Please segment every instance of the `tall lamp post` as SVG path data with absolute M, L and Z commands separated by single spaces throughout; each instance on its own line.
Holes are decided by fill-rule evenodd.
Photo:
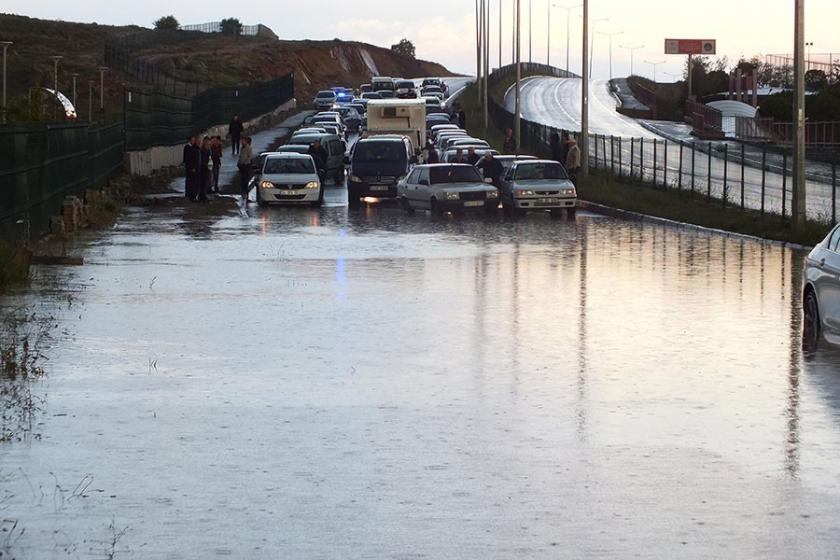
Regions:
M 528 12 L 529 16 L 529 63 L 533 63 L 533 39 L 532 35 L 533 27 L 533 14 L 532 1 L 534 0 L 529 0 L 529 8 Z
M 100 105 L 99 109 L 100 113 L 104 113 L 104 75 L 108 68 L 104 66 L 100 66 L 98 69 L 100 73 Z
M 78 108 L 76 107 L 77 99 L 77 78 L 79 77 L 79 73 L 71 73 L 72 81 L 72 102 L 75 110 L 76 110 L 78 116 Z
M 806 70 L 805 51 L 805 0 L 795 0 L 794 67 L 794 84 L 795 88 L 794 103 L 794 118 L 796 119 L 793 161 L 792 216 L 794 224 L 804 223 L 806 216 L 806 203 L 805 158 L 806 154 L 805 135 L 805 124 L 806 120 L 805 109 L 805 74 Z
M 666 64 L 666 61 L 653 62 L 645 60 L 644 63 L 652 65 L 653 69 L 653 82 L 656 83 L 657 79 L 657 67 L 662 64 Z
M 589 67 L 588 70 L 589 75 L 591 76 L 593 70 L 594 52 L 594 46 L 595 28 L 596 24 L 601 23 L 609 22 L 611 18 L 603 18 L 592 20 L 585 26 L 591 31 L 591 39 L 588 44 L 589 49 L 588 64 Z M 583 49 L 586 50 L 586 45 Z
M 518 155 L 521 144 L 521 4 L 522 0 L 515 0 L 515 8 L 516 10 L 514 26 L 515 61 L 516 67 L 515 109 L 515 135 Z
M 612 64 L 612 38 L 615 36 L 622 35 L 624 31 L 616 31 L 614 32 L 597 32 L 600 34 L 608 37 L 609 43 L 609 77 L 610 81 L 613 77 Z
M 2 46 L 3 57 L 2 80 L 2 124 L 7 124 L 7 48 L 14 43 L 10 41 L 0 41 L 0 46 Z
M 629 46 L 620 45 L 620 48 L 624 49 L 629 50 L 630 54 L 630 76 L 634 75 L 634 54 L 636 50 L 640 49 L 645 48 L 645 45 L 641 45 Z
M 93 122 L 93 94 L 94 80 L 88 80 L 89 91 L 88 99 L 89 97 L 88 110 L 88 118 L 89 122 Z
M 583 54 L 582 59 L 582 85 L 581 108 L 581 130 L 580 143 L 581 163 L 580 172 L 582 177 L 588 176 L 589 164 L 589 158 L 588 126 L 589 120 L 589 92 L 590 64 L 589 55 L 587 51 L 589 36 L 589 0 L 583 0 L 583 15 L 582 50 Z
M 54 95 L 56 98 L 56 103 L 58 100 L 58 69 L 59 61 L 64 57 L 60 55 L 56 55 L 49 58 L 54 61 Z M 53 105 L 54 109 L 53 120 L 57 119 L 57 107 L 55 104 Z
M 569 72 L 570 60 L 570 36 L 571 32 L 570 19 L 571 11 L 583 7 L 579 4 L 575 5 L 563 5 L 551 4 L 555 8 L 566 10 L 566 64 L 565 69 L 567 73 Z

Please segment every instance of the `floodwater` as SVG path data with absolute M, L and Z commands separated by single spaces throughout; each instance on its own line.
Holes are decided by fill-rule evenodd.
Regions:
M 323 210 L 249 207 L 247 214 L 193 220 L 171 211 L 132 208 L 112 231 L 82 240 L 83 268 L 39 271 L 40 289 L 0 301 L 5 306 L 51 301 L 58 323 L 44 382 L 35 389 L 47 399 L 34 427 L 39 436 L 0 446 L 0 516 L 18 529 L 0 534 L 0 543 L 19 558 L 212 558 L 464 558 L 825 558 L 835 556 L 840 544 L 840 353 L 825 346 L 807 358 L 801 354 L 799 295 L 802 253 L 767 244 L 580 213 L 574 222 L 533 215 L 516 222 L 479 218 L 433 219 L 378 206 L 348 212 L 336 190 Z

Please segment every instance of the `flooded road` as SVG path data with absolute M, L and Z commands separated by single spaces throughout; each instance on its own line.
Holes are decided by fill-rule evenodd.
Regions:
M 112 232 L 83 241 L 86 264 L 77 270 L 40 270 L 41 291 L 0 300 L 5 307 L 45 298 L 54 305 L 58 326 L 44 382 L 35 389 L 47 397 L 32 439 L 0 446 L 0 517 L 19 523 L 5 545 L 20 558 L 133 558 L 663 558 L 827 558 L 840 546 L 840 353 L 825 346 L 812 356 L 801 356 L 799 296 L 802 254 L 768 244 L 581 214 L 572 222 L 533 215 L 519 221 L 431 218 L 376 206 L 349 212 L 334 190 L 323 210 L 248 207 L 247 214 L 195 220 L 161 210 L 131 208 Z

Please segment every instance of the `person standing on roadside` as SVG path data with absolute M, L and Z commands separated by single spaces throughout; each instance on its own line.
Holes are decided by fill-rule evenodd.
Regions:
M 232 152 L 235 157 L 240 151 L 241 136 L 243 131 L 243 126 L 239 118 L 239 115 L 235 115 L 229 125 L 229 135 L 231 139 L 232 147 Z
M 460 104 L 459 104 L 456 112 L 458 121 L 458 125 L 460 129 L 466 130 L 467 121 L 465 112 Z
M 512 129 L 508 128 L 506 131 L 503 147 L 503 150 L 506 155 L 516 155 L 517 149 L 517 144 Z
M 209 191 L 211 183 L 211 175 L 210 164 L 212 156 L 211 151 L 211 140 L 209 136 L 205 136 L 203 140 L 200 149 L 200 165 L 199 188 L 197 198 L 199 202 L 204 202 L 208 200 L 207 195 Z
M 573 137 L 568 140 L 568 152 L 565 164 L 565 168 L 571 180 L 576 187 L 578 183 L 577 176 L 581 163 L 581 153 L 576 141 Z
M 451 162 L 452 163 L 462 164 L 466 164 L 467 162 L 466 158 L 464 157 L 463 150 L 462 148 L 457 148 L 456 153 Z
M 183 160 L 185 171 L 185 195 L 188 200 L 195 201 L 198 194 L 200 179 L 201 151 L 199 145 L 199 141 L 197 136 L 192 136 L 188 144 L 184 147 Z
M 223 148 L 221 136 L 217 136 L 212 139 L 211 146 L 212 174 L 213 180 L 212 184 L 214 189 L 217 194 L 220 192 L 219 187 L 219 180 L 222 156 L 223 156 Z
M 568 155 L 570 145 L 569 143 L 570 137 L 569 132 L 563 130 L 560 140 L 560 153 L 558 161 L 565 166 Z
M 427 142 L 423 150 L 423 155 L 424 163 L 429 164 L 435 164 L 440 162 L 437 152 L 431 140 L 427 140 Z
M 248 201 L 249 183 L 251 176 L 253 153 L 250 136 L 241 138 L 241 146 L 237 163 L 240 175 L 240 188 L 243 201 L 246 205 Z

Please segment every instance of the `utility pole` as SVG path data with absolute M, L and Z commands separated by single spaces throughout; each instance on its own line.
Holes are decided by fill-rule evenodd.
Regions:
M 476 34 L 476 79 L 478 102 L 480 103 L 482 96 L 481 90 L 482 86 L 481 73 L 481 31 L 482 27 L 481 22 L 481 10 L 480 1 L 483 2 L 483 0 L 475 0 L 475 12 Z
M 88 80 L 89 90 L 89 97 L 88 118 L 89 122 L 93 122 L 93 90 L 94 80 Z
M 581 132 L 579 146 L 581 154 L 581 169 L 580 174 L 583 178 L 588 176 L 589 164 L 588 158 L 589 154 L 588 132 L 589 114 L 588 110 L 589 100 L 589 82 L 590 76 L 588 55 L 587 50 L 589 39 L 589 0 L 583 0 L 583 6 L 582 71 L 581 124 Z
M 498 50 L 498 68 L 501 69 L 502 65 L 502 53 L 503 31 L 502 21 L 503 7 L 503 0 L 498 0 L 499 20 Z
M 693 89 L 693 57 L 690 53 L 688 56 L 688 65 L 687 88 L 687 93 L 688 99 L 692 99 Z M 654 69 L 654 75 L 655 73 L 655 67 Z
M 101 66 L 98 69 L 100 73 L 100 113 L 104 113 L 104 74 L 108 69 L 107 67 Z
M 560 6 L 562 5 L 553 4 L 553 7 L 566 10 L 566 64 L 565 69 L 567 73 L 569 72 L 570 62 L 570 36 L 571 32 L 570 19 L 571 11 L 582 7 L 582 5 Z
M 593 27 L 591 35 L 590 49 L 589 62 L 589 75 L 591 76 L 593 71 L 594 51 L 594 42 L 596 33 L 594 28 L 597 23 L 609 22 L 611 18 L 599 18 L 601 19 L 592 20 Z
M 77 79 L 80 73 L 71 73 L 72 81 L 72 101 L 74 108 L 76 111 L 78 117 L 78 108 L 76 107 L 77 101 Z
M 666 61 L 653 62 L 645 60 L 644 63 L 652 65 L 653 69 L 653 82 L 656 83 L 657 79 L 657 67 L 662 64 L 666 64 Z
M 10 41 L 0 41 L 0 46 L 2 46 L 3 57 L 2 66 L 3 64 L 2 73 L 2 111 L 0 111 L 2 114 L 2 124 L 7 124 L 7 48 L 14 43 Z
M 534 0 L 529 0 L 529 59 L 529 63 L 533 63 L 533 54 L 532 50 L 533 44 L 532 38 L 533 22 L 533 16 L 532 1 Z
M 484 91 L 483 107 L 484 109 L 484 123 L 485 135 L 489 125 L 489 104 L 488 106 L 489 90 L 490 56 L 490 16 L 491 0 L 486 0 L 485 19 L 485 51 L 484 62 L 485 66 L 484 71 L 484 78 L 485 82 L 483 91 Z
M 515 24 L 514 28 L 515 42 L 516 85 L 515 92 L 515 135 L 518 155 L 521 145 L 521 4 L 522 0 L 515 0 L 516 10 Z
M 551 0 L 547 0 L 547 52 L 546 65 L 550 67 L 551 51 L 551 11 L 552 5 Z
M 805 69 L 806 65 L 805 56 L 805 0 L 795 0 L 795 19 L 794 69 L 795 79 L 794 114 L 796 121 L 793 163 L 792 216 L 794 224 L 801 224 L 805 222 L 807 208 L 806 203 L 805 158 L 806 154 L 805 137 Z
M 619 48 L 626 49 L 630 51 L 630 76 L 634 75 L 634 52 L 639 49 L 645 48 L 645 45 L 627 46 L 620 45 Z
M 54 109 L 53 118 L 54 122 L 57 118 L 57 107 L 55 104 L 59 102 L 58 93 L 58 67 L 59 61 L 64 57 L 59 55 L 49 57 L 54 61 L 54 86 L 53 91 L 55 98 L 55 102 L 53 105 Z

